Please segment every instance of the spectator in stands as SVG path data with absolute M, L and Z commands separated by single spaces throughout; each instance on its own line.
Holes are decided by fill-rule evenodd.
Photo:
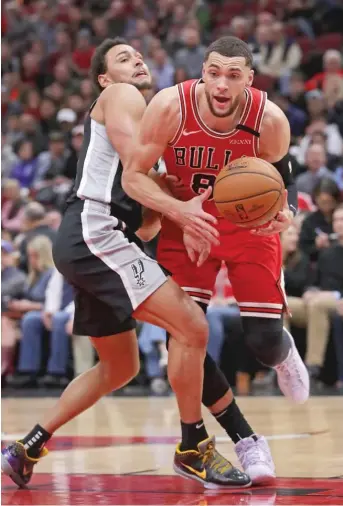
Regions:
M 324 178 L 333 179 L 334 177 L 327 167 L 326 153 L 324 147 L 320 144 L 313 144 L 308 147 L 306 154 L 306 172 L 299 175 L 296 179 L 296 183 L 298 191 L 311 194 L 319 181 Z
M 300 72 L 296 70 L 291 73 L 288 84 L 287 89 L 287 94 L 291 103 L 292 104 L 297 107 L 304 111 L 308 110 L 306 109 L 305 93 L 305 80 L 304 75 Z
M 21 299 L 11 298 L 7 301 L 5 310 L 3 310 L 3 316 L 7 317 L 11 322 L 13 328 L 14 322 L 19 321 L 28 312 L 42 309 L 47 285 L 53 269 L 52 250 L 52 246 L 51 241 L 46 237 L 38 236 L 28 243 L 29 273 L 27 287 L 21 295 Z
M 307 115 L 303 110 L 296 106 L 292 104 L 286 95 L 278 94 L 273 94 L 272 100 L 279 106 L 286 116 L 290 124 L 292 137 L 297 138 L 303 135 L 305 131 L 305 127 L 307 122 Z
M 32 185 L 36 176 L 38 167 L 38 161 L 34 147 L 32 141 L 28 139 L 22 139 L 18 144 L 16 150 L 18 157 L 18 161 L 12 168 L 10 173 L 10 177 L 17 180 L 22 188 L 30 188 Z
M 2 207 L 1 223 L 3 228 L 15 235 L 21 231 L 25 203 L 27 201 L 22 197 L 19 182 L 15 179 L 8 179 L 3 181 L 3 197 L 5 201 Z
M 307 345 L 307 350 L 306 361 L 309 366 L 315 366 L 322 365 L 324 358 L 324 354 L 330 329 L 331 317 L 336 311 L 338 306 L 337 301 L 343 297 L 343 206 L 341 203 L 335 210 L 333 214 L 333 229 L 336 235 L 335 240 L 331 240 L 330 244 L 319 253 L 315 279 L 313 286 L 308 288 L 303 297 L 307 306 L 308 316 Z
M 341 198 L 339 189 L 333 180 L 324 178 L 318 182 L 313 192 L 314 201 L 318 209 L 306 217 L 303 223 L 301 230 L 299 244 L 300 248 L 313 262 L 317 261 L 320 252 L 330 247 L 333 239 L 332 217 L 334 211 L 340 202 Z
M 66 324 L 73 315 L 72 307 L 73 292 L 71 286 L 65 282 L 61 274 L 55 268 L 50 277 L 44 296 L 44 307 L 29 311 L 24 315 L 21 323 L 22 333 L 17 371 L 18 376 L 13 379 L 10 385 L 18 387 L 32 386 L 36 384 L 42 360 L 42 348 L 44 331 L 50 331 L 49 359 L 47 365 L 46 374 L 40 381 L 41 385 L 47 387 L 63 387 L 68 383 L 67 372 L 69 353 L 69 336 L 66 331 Z
M 12 363 L 17 336 L 17 331 L 15 323 L 6 314 L 9 302 L 14 299 L 20 299 L 25 292 L 27 283 L 27 278 L 25 273 L 20 270 L 15 266 L 16 260 L 14 247 L 11 242 L 3 240 L 1 242 L 1 309 L 2 313 L 1 318 L 1 330 L 2 334 L 1 345 L 1 373 L 2 377 L 7 374 Z
M 66 146 L 66 142 L 64 134 L 59 131 L 51 132 L 49 136 L 49 150 L 41 153 L 38 158 L 39 168 L 33 186 L 37 189 L 52 184 L 57 177 L 62 174 L 68 157 L 70 154 Z
M 109 28 L 107 19 L 103 16 L 98 16 L 92 20 L 92 26 L 93 36 L 92 40 L 93 44 L 95 47 L 99 45 L 108 37 L 109 37 Z
M 270 43 L 261 47 L 261 57 L 258 66 L 258 71 L 262 74 L 270 76 L 277 79 L 294 70 L 299 66 L 302 56 L 301 50 L 298 44 L 285 36 L 284 27 L 283 23 L 277 21 L 272 24 L 270 34 Z
M 2 133 L 1 140 L 2 144 L 1 145 L 1 175 L 2 179 L 9 177 L 13 166 L 18 163 L 18 157 L 15 153 L 12 145 L 8 141 L 8 137 Z
M 20 260 L 19 265 L 24 271 L 28 271 L 28 257 L 27 248 L 29 243 L 37 236 L 45 236 L 52 242 L 55 240 L 56 232 L 49 227 L 45 222 L 46 212 L 43 206 L 35 201 L 25 205 L 23 217 L 22 237 L 19 237 L 18 242 L 20 241 Z
M 78 75 L 83 76 L 87 76 L 89 71 L 92 56 L 94 52 L 94 47 L 91 42 L 91 36 L 88 30 L 83 29 L 77 34 L 76 48 L 72 54 L 73 69 Z
M 298 149 L 295 150 L 295 155 L 299 164 L 303 165 L 306 163 L 305 156 L 309 146 L 313 143 L 313 136 L 320 133 L 325 139 L 325 144 L 327 155 L 338 158 L 342 156 L 343 152 L 343 141 L 338 128 L 336 124 L 328 124 L 326 120 L 322 117 L 315 120 L 307 127 L 305 137 L 301 141 Z
M 48 140 L 48 135 L 50 131 L 54 131 L 58 130 L 58 124 L 56 120 L 57 107 L 55 101 L 48 97 L 43 97 L 43 98 L 40 104 L 40 108 L 39 112 L 40 118 L 40 126 L 42 133 Z
M 69 108 L 62 108 L 57 114 L 57 121 L 60 125 L 61 130 L 65 133 L 67 139 L 69 140 L 68 137 L 75 125 L 77 120 L 77 117 L 76 112 Z
M 183 37 L 185 48 L 179 50 L 175 55 L 175 61 L 176 67 L 184 68 L 188 75 L 190 79 L 197 78 L 201 76 L 203 62 L 205 54 L 206 48 L 201 43 L 199 31 L 195 29 L 191 28 L 185 28 L 183 33 Z
M 337 75 L 343 77 L 342 55 L 339 50 L 332 49 L 328 49 L 323 56 L 323 72 L 317 73 L 310 79 L 306 83 L 306 89 L 309 90 L 320 89 L 324 89 L 326 79 L 330 78 L 333 75 Z
M 164 48 L 160 48 L 155 50 L 153 54 L 152 61 L 151 71 L 156 83 L 157 92 L 164 88 L 174 86 L 174 76 L 175 70 L 173 65 Z
M 292 316 L 290 321 L 287 317 L 286 322 L 295 326 L 303 328 L 307 327 L 307 315 L 305 303 L 302 297 L 308 285 L 312 276 L 312 272 L 310 260 L 299 248 L 298 244 L 299 240 L 299 232 L 295 224 L 281 234 L 281 239 L 283 258 L 283 268 L 285 284 L 285 289 L 287 296 L 288 305 Z

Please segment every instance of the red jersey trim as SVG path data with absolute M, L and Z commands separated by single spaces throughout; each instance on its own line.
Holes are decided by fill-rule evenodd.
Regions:
M 179 97 L 180 113 L 180 121 L 179 126 L 176 133 L 173 138 L 167 145 L 172 146 L 176 144 L 176 143 L 179 139 L 182 133 L 186 120 L 186 102 L 183 88 L 182 84 L 178 84 L 177 87 Z
M 266 104 L 267 100 L 267 96 L 266 92 L 261 92 L 261 96 L 259 109 L 256 118 L 254 130 L 259 133 L 261 128 L 262 123 L 265 111 Z M 260 135 L 259 137 L 255 136 L 254 139 L 253 147 L 254 147 L 255 156 L 258 157 L 260 148 Z
M 196 86 L 199 84 L 200 80 L 193 82 L 191 87 L 190 94 L 190 100 L 193 113 L 196 120 L 200 128 L 207 134 L 213 137 L 218 138 L 227 138 L 234 135 L 239 131 L 235 128 L 228 132 L 217 132 L 209 128 L 203 121 L 201 117 L 198 109 L 198 105 L 196 99 Z M 252 96 L 251 92 L 248 92 L 246 87 L 245 91 L 246 97 L 246 101 L 245 106 L 238 124 L 242 124 L 248 116 L 252 105 Z

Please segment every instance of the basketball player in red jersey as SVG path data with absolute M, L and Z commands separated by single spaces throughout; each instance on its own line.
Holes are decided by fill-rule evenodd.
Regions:
M 260 361 L 276 370 L 280 388 L 284 394 L 299 403 L 305 402 L 309 394 L 309 379 L 307 371 L 295 347 L 293 339 L 283 327 L 282 315 L 287 305 L 282 285 L 282 259 L 279 233 L 289 226 L 297 209 L 297 195 L 288 158 L 290 135 L 289 123 L 280 109 L 268 100 L 265 93 L 253 88 L 252 54 L 245 42 L 233 37 L 223 37 L 209 46 L 204 63 L 202 80 L 187 81 L 177 86 L 163 90 L 154 97 L 144 113 L 136 148 L 125 171 L 123 183 L 128 194 L 145 205 L 163 213 L 163 196 L 158 200 L 147 187 L 142 186 L 142 177 L 162 155 L 169 175 L 176 177 L 180 184 L 173 187 L 173 195 L 180 200 L 186 200 L 212 187 L 221 168 L 231 161 L 242 156 L 260 157 L 273 164 L 282 174 L 289 195 L 283 209 L 267 228 L 250 231 L 234 225 L 220 217 L 212 199 L 204 203 L 204 210 L 218 218 L 221 244 L 212 248 L 202 241 L 195 240 L 184 226 L 163 218 L 157 258 L 171 272 L 175 280 L 205 309 L 211 297 L 216 276 L 222 260 L 226 262 L 235 297 L 240 308 L 246 340 Z M 208 406 L 217 406 L 217 419 L 225 415 L 228 405 L 224 405 L 225 395 L 218 397 L 218 370 L 205 366 L 203 402 Z M 168 199 L 168 214 L 172 213 L 171 203 Z

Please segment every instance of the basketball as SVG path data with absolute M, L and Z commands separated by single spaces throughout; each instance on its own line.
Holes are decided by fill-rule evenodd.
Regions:
M 214 184 L 213 197 L 217 208 L 221 215 L 231 222 L 241 227 L 250 228 L 254 228 L 258 226 L 263 226 L 276 216 L 283 206 L 283 197 L 285 189 L 283 180 L 279 172 L 269 163 L 262 159 L 251 157 L 243 157 L 233 161 L 223 168 L 218 175 Z

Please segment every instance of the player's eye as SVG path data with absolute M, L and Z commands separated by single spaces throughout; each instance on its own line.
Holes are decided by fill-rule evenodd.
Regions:
M 211 72 L 209 73 L 211 77 L 216 77 L 217 75 L 217 73 L 215 72 Z
M 126 57 L 122 59 L 121 58 L 120 63 L 124 63 L 128 61 L 128 58 Z

